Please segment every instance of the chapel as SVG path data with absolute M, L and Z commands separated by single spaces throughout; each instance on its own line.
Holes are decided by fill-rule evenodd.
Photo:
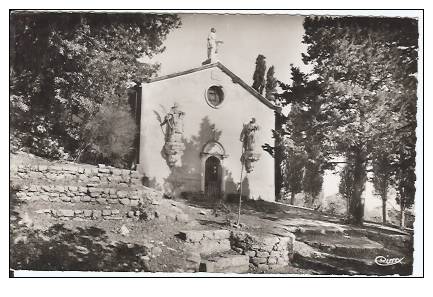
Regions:
M 180 195 L 184 193 L 201 193 L 205 199 L 226 199 L 231 196 L 239 195 L 239 184 L 242 176 L 242 195 L 249 199 L 275 200 L 275 159 L 261 147 L 266 144 L 274 145 L 272 130 L 275 129 L 275 106 L 220 62 L 217 53 L 219 42 L 212 31 L 208 39 L 207 60 L 196 67 L 179 72 L 155 78 L 141 84 L 138 96 L 139 115 L 137 121 L 140 130 L 138 143 L 137 168 L 146 178 L 151 186 Z

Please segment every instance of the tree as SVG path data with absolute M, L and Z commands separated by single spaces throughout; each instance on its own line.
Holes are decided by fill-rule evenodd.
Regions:
M 277 92 L 276 88 L 278 84 L 278 82 L 276 78 L 274 76 L 275 72 L 273 64 L 268 70 L 266 76 L 266 80 L 265 97 L 270 101 L 275 101 L 275 95 Z
M 275 128 L 272 132 L 274 140 L 275 139 L 274 143 L 274 147 L 272 147 L 268 144 L 263 145 L 263 149 L 268 152 L 269 152 L 274 159 L 275 188 L 275 200 L 280 201 L 282 197 L 283 181 L 283 168 L 282 168 L 284 157 L 283 129 L 283 125 L 285 118 L 282 112 L 281 108 L 277 108 L 274 113 L 275 119 Z
M 346 203 L 346 215 L 349 222 L 351 213 L 350 210 L 351 200 L 353 195 L 354 187 L 354 180 L 353 169 L 350 164 L 346 164 L 340 172 L 339 192 L 341 196 L 345 199 Z
M 387 221 L 386 214 L 386 207 L 388 192 L 390 188 L 392 183 L 391 179 L 394 171 L 392 167 L 392 161 L 390 156 L 386 154 L 381 154 L 376 156 L 373 156 L 372 165 L 373 174 L 372 181 L 376 192 L 380 197 L 382 201 L 382 221 L 385 225 Z
M 252 87 L 258 92 L 263 95 L 263 91 L 265 87 L 265 82 L 266 64 L 266 60 L 265 62 L 266 57 L 261 54 L 260 53 L 256 59 L 256 67 L 253 76 L 253 83 Z
M 275 148 L 266 143 L 263 148 L 267 151 L 275 158 L 276 166 L 275 172 L 276 182 L 276 197 L 279 198 L 281 189 L 291 192 L 293 204 L 295 195 L 303 190 L 306 195 L 307 204 L 312 205 L 315 199 L 322 189 L 323 179 L 323 172 L 325 168 L 324 158 L 320 148 L 324 145 L 322 141 L 323 137 L 315 127 L 315 123 L 321 119 L 320 111 L 321 99 L 318 95 L 320 90 L 317 85 L 316 81 L 310 79 L 309 75 L 301 72 L 299 68 L 291 65 L 291 85 L 278 82 L 283 91 L 279 94 L 275 94 L 275 98 L 282 107 L 290 107 L 290 113 L 286 116 L 281 112 L 280 108 L 275 112 L 276 119 L 275 130 L 272 132 L 275 139 Z
M 37 143 L 43 143 L 51 139 L 58 152 L 65 151 L 76 157 L 83 148 L 88 145 L 84 136 L 86 125 L 105 102 L 109 104 L 123 104 L 126 99 L 126 90 L 136 82 L 143 81 L 154 76 L 160 65 L 140 62 L 140 58 L 144 56 L 152 57 L 164 50 L 163 41 L 169 32 L 180 25 L 179 18 L 175 15 L 128 13 L 47 13 L 13 12 L 10 19 L 11 27 L 11 104 L 13 120 L 12 129 L 25 132 L 28 136 L 26 142 L 36 154 L 40 153 Z M 57 158 L 58 154 L 52 152 L 51 157 Z M 44 129 L 44 133 L 35 133 Z
M 415 134 L 413 133 L 411 138 L 403 139 L 401 144 L 399 147 L 399 153 L 397 158 L 396 181 L 396 186 L 398 193 L 396 200 L 400 207 L 400 227 L 403 229 L 405 226 L 405 210 L 410 207 L 414 204 L 415 194 L 416 189 L 415 186 L 416 177 L 415 170 L 415 159 L 416 155 L 415 150 Z
M 305 157 L 304 153 L 303 148 L 297 145 L 290 139 L 285 139 L 284 143 L 283 180 L 283 185 L 286 191 L 290 193 L 290 204 L 294 205 L 296 195 L 302 191 L 302 180 L 304 173 L 304 167 Z
M 283 91 L 279 98 L 283 105 L 291 107 L 290 112 L 286 120 L 285 129 L 285 133 L 293 142 L 299 152 L 291 157 L 298 159 L 291 161 L 297 164 L 296 168 L 300 169 L 303 174 L 292 172 L 300 179 L 301 187 L 305 195 L 306 200 L 306 204 L 312 206 L 315 199 L 321 191 L 323 182 L 324 162 L 324 158 L 320 149 L 323 145 L 323 137 L 315 127 L 315 123 L 321 120 L 320 107 L 322 103 L 319 94 L 320 89 L 317 86 L 317 82 L 308 75 L 300 71 L 300 69 L 291 65 L 291 74 L 292 82 L 291 86 L 280 84 Z
M 322 95 L 326 99 L 320 109 L 325 118 L 315 126 L 320 129 L 331 149 L 326 155 L 344 155 L 353 170 L 354 183 L 350 206 L 352 222 L 356 224 L 362 224 L 363 205 L 361 199 L 367 177 L 366 170 L 375 144 L 380 143 L 383 138 L 390 135 L 399 140 L 405 138 L 401 130 L 407 122 L 413 123 L 416 114 L 403 111 L 416 103 L 416 78 L 417 42 L 418 34 L 416 21 L 411 19 L 373 18 L 340 18 L 316 17 L 305 19 L 304 24 L 305 33 L 303 42 L 308 45 L 307 54 L 303 55 L 304 63 L 314 65 L 313 71 L 320 86 Z M 416 143 L 410 142 L 413 147 Z
M 302 184 L 303 191 L 305 194 L 305 198 L 307 206 L 313 207 L 317 196 L 319 195 L 322 190 L 323 180 L 323 165 L 319 157 L 320 151 L 318 145 L 314 145 L 309 150 L 308 148 L 306 153 L 307 159 L 305 162 L 305 173 L 303 177 Z
M 304 175 L 304 167 L 306 159 L 305 148 L 305 128 L 304 115 L 305 111 L 303 107 L 305 75 L 299 69 L 291 65 L 292 85 L 287 85 L 280 83 L 283 93 L 279 94 L 280 103 L 284 106 L 290 106 L 290 111 L 286 117 L 280 115 L 284 118 L 283 126 L 280 130 L 282 133 L 282 148 L 283 160 L 282 164 L 283 172 L 282 178 L 283 182 L 282 185 L 285 190 L 290 193 L 290 204 L 294 205 L 296 194 L 302 192 L 302 182 Z

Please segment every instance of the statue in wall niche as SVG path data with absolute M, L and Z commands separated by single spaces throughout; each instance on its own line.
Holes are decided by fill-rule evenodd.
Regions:
M 259 126 L 256 123 L 256 119 L 252 118 L 249 123 L 245 124 L 244 125 L 241 133 L 240 140 L 243 143 L 244 151 L 254 151 L 255 149 L 255 132 L 259 130 Z
M 247 173 L 250 173 L 253 169 L 253 163 L 260 159 L 260 154 L 257 150 L 256 145 L 256 133 L 260 128 L 256 123 L 255 118 L 252 118 L 249 123 L 245 124 L 244 125 L 240 136 L 240 140 L 242 143 L 243 148 L 243 152 L 241 157 L 241 161 L 245 166 Z
M 183 132 L 183 118 L 185 113 L 179 110 L 179 106 L 176 102 L 172 107 L 170 111 L 165 117 L 163 122 L 161 123 L 161 127 L 165 126 L 165 131 L 163 130 L 165 138 L 165 143 L 163 147 L 163 154 L 169 167 L 171 168 L 175 166 L 181 166 L 181 158 L 183 154 L 185 147 L 182 140 Z

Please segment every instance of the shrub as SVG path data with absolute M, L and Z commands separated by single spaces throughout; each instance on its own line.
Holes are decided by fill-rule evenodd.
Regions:
M 38 156 L 53 159 L 67 159 L 69 155 L 65 151 L 60 139 L 56 137 L 53 131 L 53 125 L 50 120 L 43 116 L 35 116 L 31 122 L 29 141 L 30 147 L 30 152 Z
M 118 167 L 126 167 L 134 150 L 133 146 L 137 131 L 136 125 L 130 113 L 129 107 L 115 104 L 104 104 L 91 120 L 85 125 L 84 140 L 86 141 L 81 148 L 87 162 L 94 163 L 104 163 Z
M 139 202 L 138 206 L 132 208 L 132 211 L 134 211 L 134 213 L 139 212 L 138 219 L 142 221 L 150 221 L 154 219 L 156 210 L 154 206 L 148 201 L 139 201 Z

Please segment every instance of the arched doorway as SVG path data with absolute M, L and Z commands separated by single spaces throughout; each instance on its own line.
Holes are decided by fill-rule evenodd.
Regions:
M 221 163 L 219 159 L 215 156 L 211 156 L 206 159 L 205 166 L 205 195 L 207 199 L 215 200 L 221 198 L 222 171 Z
M 204 145 L 202 151 L 200 155 L 201 161 L 201 190 L 205 195 L 206 199 L 219 199 L 224 198 L 225 188 L 225 184 L 224 180 L 225 178 L 224 159 L 229 156 L 226 155 L 224 147 L 218 142 L 214 140 L 211 140 Z

